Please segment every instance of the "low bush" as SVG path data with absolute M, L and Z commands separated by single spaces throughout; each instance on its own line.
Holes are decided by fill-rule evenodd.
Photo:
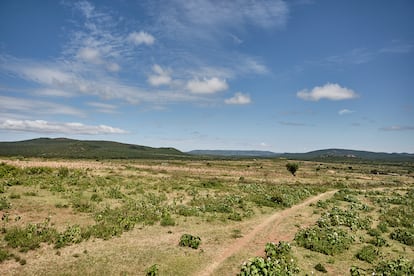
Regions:
M 7 243 L 7 244 L 13 248 L 18 248 L 22 252 L 26 252 L 38 248 L 42 242 L 46 242 L 51 243 L 56 239 L 57 235 L 56 229 L 49 227 L 47 220 L 45 223 L 35 224 L 28 224 L 25 228 L 15 227 L 6 230 L 6 233 L 4 239 Z
M 335 255 L 344 251 L 347 250 L 354 241 L 354 238 L 342 229 L 333 227 L 324 227 L 322 228 L 317 226 L 304 229 L 298 231 L 295 236 L 295 240 L 299 246 L 318 252 L 328 255 Z
M 155 264 L 146 269 L 145 274 L 147 276 L 155 276 L 159 275 L 158 266 L 159 265 Z
M 357 252 L 356 257 L 360 260 L 365 261 L 369 263 L 373 263 L 377 258 L 379 253 L 377 249 L 372 245 L 366 245 L 368 246 L 364 246 L 362 249 Z
M 299 273 L 299 269 L 295 260 L 292 255 L 291 250 L 290 244 L 286 242 L 281 241 L 277 244 L 271 243 L 267 243 L 265 247 L 266 258 L 259 257 L 255 257 L 246 262 L 242 265 L 240 273 L 238 275 L 244 276 L 257 275 L 293 275 Z
M 189 247 L 197 250 L 201 242 L 201 238 L 197 236 L 193 236 L 189 234 L 183 234 L 180 239 L 179 244 L 180 246 L 185 247 Z
M 395 260 L 382 261 L 378 266 L 376 266 L 374 270 L 377 275 L 403 276 L 406 275 L 414 275 L 414 266 L 413 262 L 403 257 L 400 258 Z
M 325 267 L 320 263 L 319 263 L 317 264 L 316 264 L 314 268 L 316 269 L 314 270 L 316 270 L 323 273 L 327 273 L 327 271 Z
M 390 238 L 398 241 L 402 243 L 410 246 L 414 246 L 414 229 L 397 229 L 390 234 Z

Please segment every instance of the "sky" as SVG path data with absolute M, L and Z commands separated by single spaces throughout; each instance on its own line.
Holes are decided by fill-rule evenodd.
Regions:
M 279 152 L 304 152 L 328 148 L 340 148 L 386 152 L 414 152 L 414 1 L 356 0 L 307 0 L 236 0 L 232 1 L 208 0 L 143 0 L 57 1 L 1 0 L 0 5 L 0 141 L 14 141 L 45 137 L 61 137 L 90 140 L 108 140 L 157 147 L 174 147 L 183 151 L 199 149 L 260 150 Z

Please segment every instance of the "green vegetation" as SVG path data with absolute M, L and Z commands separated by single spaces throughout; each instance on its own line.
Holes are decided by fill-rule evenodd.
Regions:
M 287 160 L 269 159 L 213 160 L 157 160 L 152 158 L 147 160 L 54 160 L 15 158 L 0 163 L 0 207 L 2 214 L 0 237 L 0 274 L 90 274 L 94 272 L 102 274 L 183 275 L 200 272 L 236 242 L 247 243 L 255 227 L 276 212 L 295 206 L 295 214 L 280 226 L 259 231 L 280 231 L 291 242 L 268 243 L 265 248 L 266 257 L 251 258 L 240 267 L 241 263 L 257 251 L 250 244 L 228 258 L 217 269 L 217 273 L 249 275 L 273 275 L 311 274 L 314 270 L 332 275 L 362 275 L 398 273 L 412 269 L 413 255 L 414 188 L 412 164 L 391 165 L 383 164 L 300 162 L 300 174 L 293 178 L 286 168 Z M 318 194 L 333 190 L 331 197 L 315 198 L 312 204 L 302 205 L 296 210 L 296 205 Z M 374 168 L 393 174 L 370 174 Z M 6 265 L 12 267 L 11 272 L 4 273 Z M 198 249 L 190 251 L 176 244 L 183 246 Z M 196 233 L 199 237 L 184 233 Z
M 293 257 L 291 248 L 290 244 L 286 242 L 280 241 L 277 245 L 273 243 L 267 243 L 265 248 L 266 258 L 259 257 L 255 257 L 246 262 L 242 264 L 241 270 L 239 274 L 240 276 L 261 275 L 293 275 L 299 273 L 300 270 L 296 262 Z
M 286 166 L 287 169 L 294 177 L 296 172 L 299 168 L 299 164 L 297 163 L 287 163 Z
M 185 247 L 189 247 L 197 250 L 201 242 L 201 238 L 197 236 L 194 236 L 190 234 L 183 234 L 180 239 L 179 244 L 180 246 Z

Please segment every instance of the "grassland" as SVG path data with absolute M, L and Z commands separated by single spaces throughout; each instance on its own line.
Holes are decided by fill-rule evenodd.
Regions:
M 286 169 L 287 160 L 274 159 L 214 160 L 106 160 L 102 161 L 50 159 L 5 158 L 0 161 L 0 213 L 2 217 L 0 239 L 0 275 L 145 275 L 151 271 L 160 275 L 234 275 L 261 265 L 272 268 L 277 263 L 297 275 L 323 274 L 322 267 L 331 275 L 370 275 L 374 273 L 388 275 L 386 269 L 391 266 L 405 275 L 412 273 L 414 257 L 414 165 L 410 163 L 378 164 L 322 163 L 300 161 L 296 176 L 292 176 Z M 197 249 L 178 245 L 184 234 L 189 234 L 202 240 Z M 272 241 L 276 245 L 265 245 Z

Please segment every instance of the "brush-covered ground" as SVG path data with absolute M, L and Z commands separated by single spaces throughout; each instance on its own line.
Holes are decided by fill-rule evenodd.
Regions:
M 301 162 L 295 177 L 286 170 L 287 160 L 274 159 L 183 161 L 138 160 L 134 161 L 107 161 L 20 159 L 0 159 L 0 214 L 2 218 L 0 236 L 0 275 L 267 275 L 307 275 L 315 274 L 342 275 L 414 275 L 414 164 L 365 164 Z

